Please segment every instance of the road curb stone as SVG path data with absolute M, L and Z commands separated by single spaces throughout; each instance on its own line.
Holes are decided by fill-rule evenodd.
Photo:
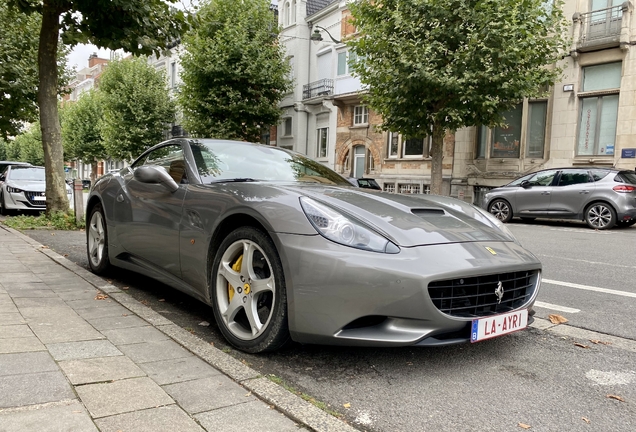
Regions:
M 257 371 L 249 367 L 233 357 L 187 331 L 148 307 L 139 302 L 106 280 L 81 267 L 45 246 L 18 231 L 6 226 L 1 227 L 21 239 L 52 260 L 81 278 L 138 316 L 182 346 L 215 368 L 250 391 L 254 395 L 288 416 L 311 430 L 318 432 L 356 432 L 359 430 L 325 412 L 263 376 Z

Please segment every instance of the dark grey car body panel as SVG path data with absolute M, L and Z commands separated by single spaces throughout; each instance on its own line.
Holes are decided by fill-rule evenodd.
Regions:
M 210 304 L 210 263 L 215 253 L 214 246 L 219 238 L 229 234 L 220 227 L 237 220 L 258 226 L 271 237 L 281 258 L 287 290 L 289 327 L 293 339 L 300 342 L 376 346 L 413 345 L 436 333 L 465 329 L 470 320 L 451 317 L 438 311 L 428 296 L 427 284 L 434 280 L 521 271 L 540 271 L 541 263 L 473 206 L 448 197 L 399 195 L 359 188 L 295 182 L 225 182 L 202 184 L 191 159 L 187 165 L 188 184 L 180 184 L 174 193 L 164 185 L 139 183 L 134 177 L 132 167 L 104 176 L 97 181 L 90 193 L 87 214 L 97 202 L 102 202 L 108 229 L 109 259 L 113 265 L 139 272 L 168 284 Z M 318 234 L 301 208 L 300 197 L 309 197 L 359 221 L 399 246 L 400 253 L 390 254 L 361 250 L 335 243 Z M 360 329 L 342 329 L 346 324 L 370 314 L 388 317 L 383 325 Z M 536 297 L 536 293 L 523 307 L 531 307 Z M 184 155 L 191 156 L 184 144 Z

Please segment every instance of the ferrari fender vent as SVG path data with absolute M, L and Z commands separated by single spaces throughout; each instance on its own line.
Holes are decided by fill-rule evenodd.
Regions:
M 434 305 L 444 314 L 455 317 L 470 318 L 475 318 L 508 312 L 522 307 L 532 299 L 537 289 L 539 274 L 539 270 L 534 270 L 453 279 L 432 282 L 428 286 L 429 295 Z

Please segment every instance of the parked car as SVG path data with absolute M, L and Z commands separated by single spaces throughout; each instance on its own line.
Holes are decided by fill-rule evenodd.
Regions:
M 33 166 L 29 165 L 9 165 L 0 176 L 0 214 L 7 214 L 8 212 L 17 210 L 24 211 L 41 211 L 46 209 L 45 186 L 45 171 L 44 167 Z M 72 189 L 65 184 L 69 202 L 71 202 Z
M 369 178 L 358 178 L 348 177 L 347 180 L 354 186 L 362 188 L 378 190 L 383 190 L 376 181 L 375 179 Z
M 618 226 L 633 226 L 636 222 L 636 171 L 594 167 L 547 169 L 526 175 L 502 187 L 491 190 L 484 196 L 483 207 L 503 222 L 508 222 L 514 217 L 529 220 L 537 218 L 572 219 L 585 221 L 590 228 L 603 230 Z
M 31 164 L 26 162 L 10 161 L 0 161 L 0 174 L 2 174 L 7 167 L 10 166 L 19 165 L 26 166 L 30 166 Z
M 518 243 L 507 228 L 485 210 L 452 198 L 428 195 L 408 196 L 352 188 L 343 177 L 319 163 L 297 153 L 280 148 L 242 142 L 202 139 L 173 139 L 147 150 L 129 167 L 99 178 L 88 196 L 87 253 L 91 271 L 101 275 L 112 265 L 145 274 L 183 291 L 210 305 L 220 331 L 234 347 L 249 352 L 272 351 L 292 340 L 304 343 L 367 346 L 445 345 L 486 339 L 524 328 L 532 319 L 532 307 L 540 285 L 541 263 Z

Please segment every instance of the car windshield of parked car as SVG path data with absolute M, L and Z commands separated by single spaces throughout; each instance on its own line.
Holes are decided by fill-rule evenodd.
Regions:
M 190 143 L 197 169 L 203 183 L 210 183 L 226 181 L 259 181 L 310 182 L 327 184 L 350 185 L 343 177 L 321 164 L 297 153 L 275 147 L 231 141 L 223 141 L 201 140 Z
M 26 168 L 18 167 L 14 166 L 11 170 L 8 175 L 8 180 L 19 181 L 45 181 L 45 170 L 42 168 Z

